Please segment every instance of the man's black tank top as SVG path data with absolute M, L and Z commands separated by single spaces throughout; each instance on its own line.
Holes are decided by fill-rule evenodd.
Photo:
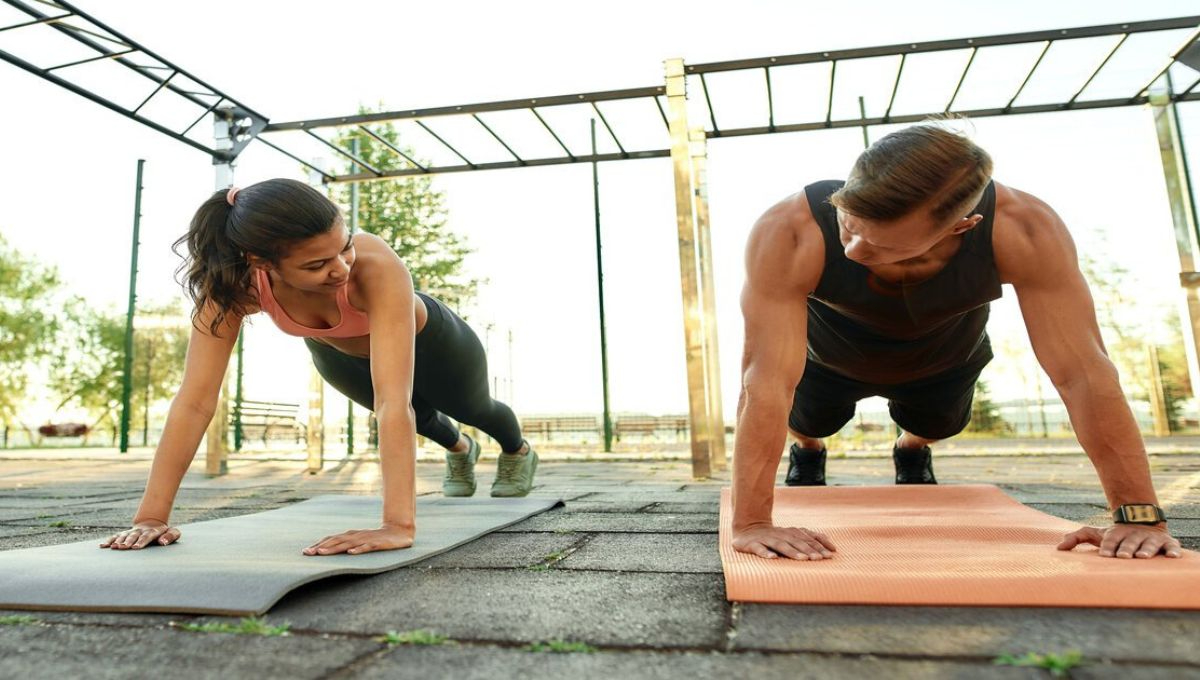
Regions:
M 928 377 L 976 360 L 985 361 L 992 357 L 986 330 L 990 301 L 1001 298 L 1001 284 L 993 256 L 992 237 L 995 208 L 995 183 L 988 184 L 979 205 L 970 213 L 984 216 L 976 227 L 964 233 L 961 247 L 945 266 L 931 278 L 913 285 L 894 285 L 881 280 L 866 267 L 845 257 L 834 207 L 827 199 L 845 183 L 830 179 L 804 187 L 810 209 L 820 227 L 825 241 L 825 267 L 816 290 L 808 297 L 808 360 L 855 380 L 875 384 L 896 384 Z

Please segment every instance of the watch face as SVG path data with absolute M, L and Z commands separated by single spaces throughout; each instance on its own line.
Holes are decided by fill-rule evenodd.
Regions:
M 1127 505 L 1123 506 L 1126 523 L 1157 523 L 1161 521 L 1158 510 L 1155 505 L 1143 504 L 1137 505 Z

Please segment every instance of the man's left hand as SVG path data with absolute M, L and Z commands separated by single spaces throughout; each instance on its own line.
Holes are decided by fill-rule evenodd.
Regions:
M 1169 558 L 1180 558 L 1182 553 L 1181 543 L 1169 534 L 1165 527 L 1128 524 L 1117 524 L 1106 528 L 1085 527 L 1065 535 L 1064 540 L 1057 546 L 1058 550 L 1069 551 L 1081 544 L 1090 544 L 1098 546 L 1100 557 L 1135 558 L 1148 559 L 1163 553 Z

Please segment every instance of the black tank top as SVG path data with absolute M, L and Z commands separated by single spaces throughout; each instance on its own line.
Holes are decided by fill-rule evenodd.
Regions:
M 992 357 L 986 330 L 990 301 L 1001 298 L 1001 284 L 993 256 L 992 237 L 995 208 L 995 186 L 990 182 L 973 213 L 984 217 L 976 227 L 964 233 L 961 247 L 945 266 L 931 278 L 913 285 L 896 285 L 881 281 L 866 267 L 847 258 L 842 247 L 834 206 L 827 199 L 845 183 L 832 179 L 804 187 L 810 209 L 820 227 L 825 241 L 825 267 L 816 290 L 808 297 L 808 360 L 855 380 L 875 384 L 895 384 L 924 378 L 977 360 L 986 361 Z

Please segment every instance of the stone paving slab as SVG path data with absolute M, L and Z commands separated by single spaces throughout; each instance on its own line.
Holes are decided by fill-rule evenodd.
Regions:
M 593 502 L 585 500 L 567 502 L 562 510 L 566 512 L 607 513 L 634 513 L 646 511 L 655 504 L 637 501 Z
M 1082 523 L 1088 523 L 1098 519 L 1102 519 L 1108 515 L 1106 508 L 1087 503 L 1027 503 L 1028 506 L 1047 514 Z
M 95 540 L 97 544 L 97 551 L 100 542 L 114 533 L 112 529 L 97 529 L 59 528 L 38 530 L 27 528 L 30 533 L 0 538 L 0 550 L 11 550 L 27 548 L 42 547 L 86 540 Z
M 458 639 L 527 642 L 551 639 L 581 640 L 596 645 L 672 648 L 716 648 L 723 644 L 729 605 L 725 602 L 723 578 L 714 574 L 654 574 L 578 572 L 554 569 L 546 571 L 426 569 L 418 566 L 366 578 L 329 579 L 300 588 L 283 599 L 270 613 L 272 620 L 290 621 L 295 628 L 373 634 L 394 630 L 431 629 Z
M 378 680 L 407 677 L 413 668 L 439 669 L 439 676 L 459 680 L 495 680 L 499 678 L 635 678 L 639 680 L 677 680 L 681 678 L 753 678 L 757 680 L 827 680 L 831 678 L 886 678 L 890 680 L 967 678 L 984 680 L 999 679 L 1045 678 L 1045 673 L 1029 669 L 996 667 L 987 662 L 935 661 L 917 661 L 808 654 L 769 655 L 754 653 L 725 654 L 696 652 L 600 651 L 592 653 L 532 653 L 519 648 L 444 645 L 417 647 L 397 647 L 392 652 L 355 669 L 355 676 L 367 680 Z
M 577 534 L 536 533 L 530 534 L 501 534 L 492 533 L 446 553 L 421 562 L 422 567 L 432 568 L 495 569 L 520 569 L 545 562 L 552 554 L 566 551 L 581 540 L 581 536 Z
M 574 513 L 558 511 L 549 511 L 524 522 L 500 530 L 500 532 L 575 531 L 674 533 L 698 533 L 717 532 L 719 524 L 718 514 L 665 514 L 643 513 Z
M 692 573 L 706 573 L 721 574 L 722 570 L 716 534 L 631 534 L 603 533 L 594 536 L 554 568 L 612 571 Z
M 1108 663 L 1110 664 L 1087 664 L 1070 671 L 1070 677 L 1074 680 L 1129 680 L 1133 677 L 1137 680 L 1200 680 L 1200 668 L 1175 666 L 1139 664 L 1133 665 Z
M 651 505 L 642 512 L 661 514 L 711 514 L 719 511 L 719 497 L 709 501 L 679 502 L 665 501 Z
M 173 679 L 286 678 L 297 680 L 323 677 L 382 645 L 369 640 L 330 640 L 315 636 L 262 637 L 196 633 L 148 628 L 85 628 L 66 626 L 2 626 L 0 630 L 0 678 L 78 678 L 123 680 L 143 673 L 147 676 L 167 675 Z
M 817 650 L 843 653 L 951 656 L 960 655 L 994 657 L 1004 653 L 1055 652 L 1078 649 L 1089 659 L 1117 659 L 1200 664 L 1200 617 L 1193 612 L 1174 612 L 1104 609 L 1049 609 L 768 605 L 747 604 L 739 606 L 734 647 L 740 649 L 803 652 Z

